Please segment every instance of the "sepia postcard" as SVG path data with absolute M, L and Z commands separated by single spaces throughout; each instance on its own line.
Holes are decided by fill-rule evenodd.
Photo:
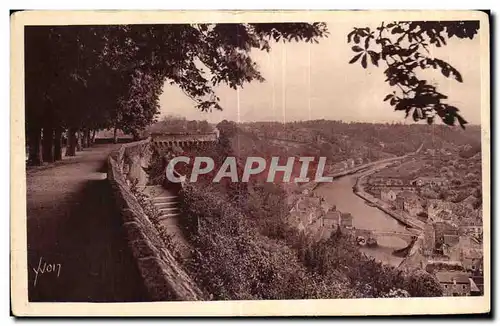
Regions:
M 467 314 L 488 314 L 491 308 L 490 221 L 490 29 L 488 12 L 471 11 L 20 11 L 11 15 L 11 309 L 14 316 L 345 316 Z

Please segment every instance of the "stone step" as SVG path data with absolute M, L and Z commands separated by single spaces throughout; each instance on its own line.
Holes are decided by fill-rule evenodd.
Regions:
M 156 208 L 158 208 L 158 209 L 171 207 L 176 205 L 180 202 L 174 201 L 170 201 L 172 202 L 159 202 L 153 203 Z
M 162 208 L 158 209 L 161 213 L 165 213 L 174 212 L 178 211 L 178 208 L 176 207 L 165 207 L 167 208 Z
M 174 201 L 179 197 L 177 196 L 159 196 L 161 197 L 156 197 L 152 198 L 152 200 L 154 203 L 158 203 Z
M 168 214 L 163 214 L 159 216 L 159 219 L 160 221 L 165 220 L 170 218 L 174 218 L 179 216 L 179 214 L 177 213 L 166 213 Z

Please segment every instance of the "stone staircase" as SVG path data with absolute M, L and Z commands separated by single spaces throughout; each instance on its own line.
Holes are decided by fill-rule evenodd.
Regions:
M 162 221 L 171 218 L 175 218 L 179 216 L 179 209 L 178 205 L 179 203 L 177 195 L 172 194 L 172 195 L 153 197 L 152 198 L 153 205 L 157 208 L 160 213 L 160 221 Z
M 176 191 L 175 190 L 167 189 L 159 185 L 155 185 L 153 186 L 145 186 L 142 188 L 142 192 L 147 195 L 155 207 L 159 210 L 160 214 L 159 221 L 162 226 L 166 228 L 167 232 L 173 237 L 173 240 L 181 255 L 187 257 L 191 249 L 189 244 L 184 237 L 184 235 L 180 227 L 180 219 L 181 217 L 179 208 L 180 200 Z

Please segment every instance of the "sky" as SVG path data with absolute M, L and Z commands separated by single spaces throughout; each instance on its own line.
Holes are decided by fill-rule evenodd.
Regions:
M 262 82 L 255 81 L 244 85 L 243 89 L 233 90 L 226 86 L 218 86 L 215 91 L 220 98 L 223 111 L 201 112 L 195 108 L 195 103 L 177 87 L 166 84 L 160 99 L 161 116 L 172 114 L 185 117 L 190 120 L 206 120 L 212 123 L 216 123 L 224 119 L 242 122 L 259 121 L 277 121 L 284 122 L 317 119 L 370 122 L 387 122 L 412 123 L 411 117 L 405 121 L 403 112 L 395 112 L 387 102 L 382 102 L 385 95 L 392 92 L 392 88 L 386 83 L 382 64 L 363 69 L 359 63 L 347 64 L 353 56 L 351 45 L 347 43 L 347 34 L 355 27 L 371 26 L 360 22 L 339 21 L 327 23 L 330 34 L 327 38 L 320 39 L 319 44 L 301 43 L 274 43 L 270 52 L 260 51 L 252 51 L 252 55 L 266 81 Z M 480 124 L 480 45 L 479 34 L 473 39 L 456 39 L 448 40 L 448 46 L 431 49 L 431 55 L 447 61 L 462 74 L 463 84 L 451 78 L 446 78 L 438 71 L 425 71 L 425 76 L 428 81 L 438 86 L 438 90 L 450 97 L 446 102 L 459 108 L 463 117 L 471 124 Z

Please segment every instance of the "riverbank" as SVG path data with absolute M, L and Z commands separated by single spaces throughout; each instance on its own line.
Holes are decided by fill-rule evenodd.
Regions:
M 372 206 L 377 208 L 383 211 L 383 212 L 397 220 L 403 224 L 417 230 L 422 230 L 424 226 L 423 222 L 417 219 L 411 217 L 403 212 L 394 212 L 388 204 L 381 200 L 364 191 L 362 184 L 367 176 L 375 172 L 374 170 L 372 173 L 366 175 L 360 176 L 357 180 L 353 190 L 356 195 L 368 202 L 372 204 Z

